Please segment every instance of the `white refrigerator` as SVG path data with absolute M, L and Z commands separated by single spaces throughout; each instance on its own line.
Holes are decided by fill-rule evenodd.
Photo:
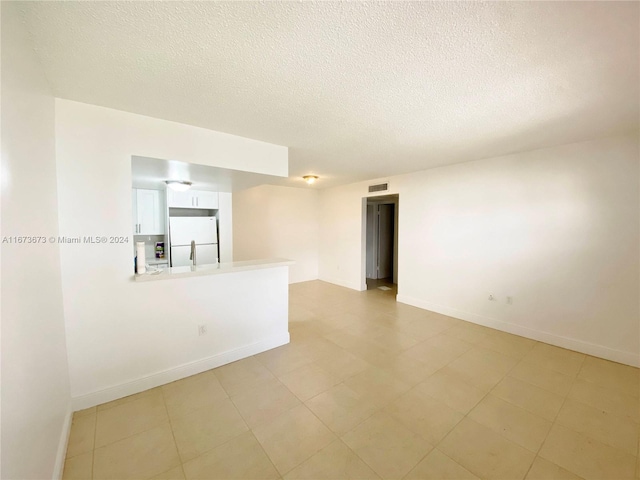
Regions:
M 218 262 L 218 242 L 216 217 L 210 216 L 206 217 L 170 217 L 169 221 L 170 231 L 171 267 L 184 266 L 190 266 L 194 263 L 190 258 L 192 241 L 195 241 L 196 259 L 196 265 L 214 264 Z

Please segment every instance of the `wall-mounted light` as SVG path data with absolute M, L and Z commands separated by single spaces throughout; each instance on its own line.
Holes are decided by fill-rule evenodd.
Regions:
M 185 191 L 191 188 L 192 184 L 193 183 L 188 181 L 170 180 L 165 181 L 165 182 L 170 189 L 180 192 Z
M 314 175 L 306 175 L 302 177 L 307 183 L 311 185 L 317 181 L 319 177 Z

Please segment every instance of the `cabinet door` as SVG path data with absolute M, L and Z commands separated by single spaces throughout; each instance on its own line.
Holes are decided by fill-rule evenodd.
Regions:
M 134 235 L 138 234 L 138 230 L 137 205 L 137 189 L 132 189 L 132 213 L 133 229 Z
M 171 190 L 167 190 L 168 200 L 168 206 L 176 208 L 195 208 L 195 203 L 192 192 L 188 191 L 182 192 L 178 192 Z
M 144 235 L 161 235 L 165 233 L 164 224 L 164 212 L 162 207 L 161 192 L 156 190 L 137 189 L 136 200 L 136 204 L 138 224 L 138 233 Z
M 198 191 L 197 192 L 193 192 L 195 197 L 196 208 L 209 209 L 218 209 L 218 192 Z

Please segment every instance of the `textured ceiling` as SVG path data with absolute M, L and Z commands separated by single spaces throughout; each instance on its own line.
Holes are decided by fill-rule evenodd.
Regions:
M 639 105 L 639 4 L 635 2 L 376 2 L 26 2 L 21 6 L 55 96 L 209 128 L 290 147 L 290 176 L 318 173 L 323 187 L 548 146 L 638 129 Z

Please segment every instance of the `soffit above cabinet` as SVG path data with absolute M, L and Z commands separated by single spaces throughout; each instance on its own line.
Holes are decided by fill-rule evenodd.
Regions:
M 167 180 L 186 180 L 193 183 L 192 188 L 196 190 L 230 193 L 264 184 L 275 183 L 281 177 L 248 172 L 188 163 L 176 160 L 167 160 L 136 156 L 132 156 L 132 186 L 136 188 L 157 189 L 165 189 Z

